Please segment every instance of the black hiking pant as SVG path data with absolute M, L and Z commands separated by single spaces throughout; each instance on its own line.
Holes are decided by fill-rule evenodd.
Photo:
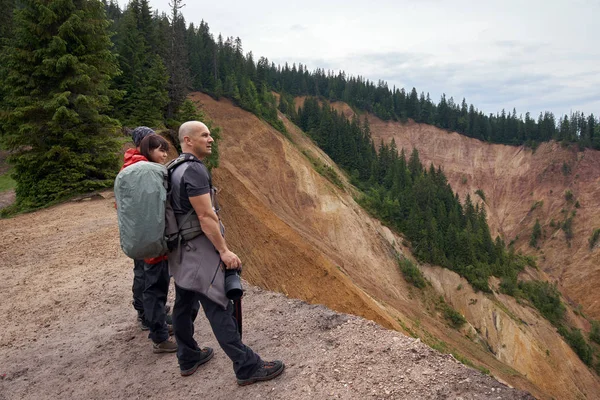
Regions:
M 166 305 L 170 277 L 168 270 L 168 261 L 164 260 L 154 264 L 144 263 L 144 279 L 145 283 L 143 293 L 143 298 L 144 316 L 146 323 L 150 330 L 149 337 L 154 343 L 160 343 L 168 339 L 169 335 L 166 320 L 165 304 Z
M 192 368 L 199 359 L 201 350 L 194 338 L 194 324 L 199 308 L 200 302 L 217 340 L 220 346 L 233 363 L 233 368 L 237 378 L 248 379 L 261 365 L 261 358 L 248 347 L 242 343 L 237 326 L 237 322 L 233 314 L 233 306 L 231 301 L 226 310 L 206 297 L 196 292 L 184 289 L 175 284 L 176 297 L 173 312 L 173 328 L 178 347 L 177 356 L 181 370 Z
M 132 290 L 133 294 L 133 299 L 132 304 L 138 315 L 138 319 L 142 321 L 144 320 L 144 313 L 143 294 L 145 286 L 144 271 L 144 261 L 140 259 L 134 259 L 134 274 Z

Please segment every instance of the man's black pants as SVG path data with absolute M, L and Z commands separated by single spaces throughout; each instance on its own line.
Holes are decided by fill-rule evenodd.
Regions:
M 166 304 L 170 278 L 168 270 L 168 261 L 164 260 L 154 264 L 144 263 L 144 278 L 145 282 L 143 294 L 143 298 L 144 316 L 146 323 L 150 329 L 149 338 L 155 343 L 160 343 L 168 339 L 168 329 L 166 323 L 166 317 L 165 306 Z
M 134 274 L 132 290 L 133 294 L 133 306 L 136 311 L 138 315 L 138 319 L 144 321 L 144 315 L 143 294 L 145 285 L 144 274 L 144 261 L 140 259 L 134 259 Z
M 194 324 L 199 308 L 198 302 L 200 302 L 217 340 L 220 346 L 233 362 L 233 368 L 237 378 L 248 379 L 260 366 L 262 361 L 259 356 L 248 347 L 242 343 L 237 326 L 237 322 L 233 314 L 233 307 L 230 301 L 226 310 L 208 298 L 196 292 L 184 289 L 175 284 L 176 296 L 173 312 L 173 327 L 178 347 L 177 356 L 181 370 L 192 368 L 199 359 L 201 350 L 194 338 Z

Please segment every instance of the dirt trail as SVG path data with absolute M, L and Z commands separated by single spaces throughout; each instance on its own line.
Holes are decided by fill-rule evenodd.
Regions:
M 245 342 L 266 358 L 282 358 L 287 364 L 287 371 L 278 380 L 243 388 L 236 386 L 230 362 L 219 348 L 204 317 L 198 318 L 196 338 L 200 343 L 217 349 L 215 358 L 190 378 L 179 377 L 175 355 L 153 355 L 150 342 L 135 324 L 135 313 L 130 304 L 132 274 L 131 261 L 121 253 L 118 243 L 118 232 L 111 194 L 107 192 L 104 199 L 65 204 L 0 222 L 1 293 L 0 312 L 7 322 L 0 333 L 0 399 L 113 398 L 195 398 L 230 399 L 253 398 L 278 399 L 350 399 L 363 398 L 386 399 L 524 399 L 531 398 L 455 361 L 451 356 L 439 354 L 419 342 L 358 317 L 336 313 L 322 306 L 315 306 L 251 286 L 244 301 Z

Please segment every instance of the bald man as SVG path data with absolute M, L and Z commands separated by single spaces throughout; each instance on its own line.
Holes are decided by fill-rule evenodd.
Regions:
M 239 385 L 246 385 L 275 378 L 282 373 L 285 367 L 281 361 L 265 362 L 247 346 L 242 343 L 233 312 L 232 302 L 225 295 L 225 269 L 241 269 L 241 262 L 238 256 L 229 249 L 223 235 L 224 230 L 213 204 L 214 191 L 209 172 L 202 161 L 212 153 L 213 139 L 209 129 L 204 123 L 197 121 L 190 121 L 180 125 L 179 138 L 183 154 L 189 161 L 181 164 L 171 171 L 171 204 L 181 228 L 182 219 L 193 210 L 192 218 L 197 218 L 203 233 L 176 248 L 169 256 L 169 267 L 175 282 L 176 299 L 173 311 L 173 324 L 175 337 L 178 345 L 177 355 L 182 376 L 192 375 L 198 368 L 213 357 L 213 350 L 207 347 L 200 348 L 194 338 L 194 323 L 198 309 L 197 305 L 199 301 L 221 347 L 233 362 L 233 367 Z

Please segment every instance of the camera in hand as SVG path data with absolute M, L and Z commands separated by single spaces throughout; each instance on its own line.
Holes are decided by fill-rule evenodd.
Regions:
M 243 289 L 240 276 L 240 270 L 225 269 L 225 292 L 228 299 L 233 300 L 238 300 L 242 297 L 243 293 Z

